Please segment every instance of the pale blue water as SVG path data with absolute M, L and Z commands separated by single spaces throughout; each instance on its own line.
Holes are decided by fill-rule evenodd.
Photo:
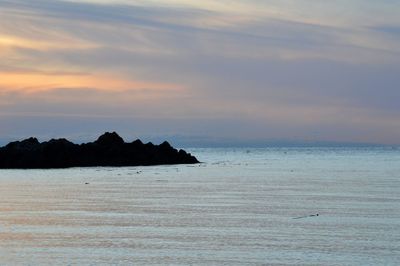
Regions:
M 0 265 L 237 265 L 400 265 L 400 150 L 387 148 L 273 148 L 269 149 L 195 149 L 189 150 L 205 163 L 200 165 L 115 168 L 80 168 L 61 170 L 0 170 Z M 293 219 L 319 213 L 319 216 Z

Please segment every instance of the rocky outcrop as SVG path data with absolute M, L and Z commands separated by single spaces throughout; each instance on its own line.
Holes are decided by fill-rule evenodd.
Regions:
M 171 164 L 192 164 L 199 163 L 195 157 L 183 150 L 175 150 L 167 141 L 157 146 L 151 143 L 143 144 L 139 139 L 127 144 L 116 132 L 110 133 L 107 132 L 91 143 L 79 144 L 75 144 L 65 139 L 53 139 L 49 141 L 40 143 L 36 138 L 31 138 L 21 141 L 12 142 L 0 149 L 0 168 L 5 169 L 57 168 L 80 167 L 113 166 L 141 166 Z

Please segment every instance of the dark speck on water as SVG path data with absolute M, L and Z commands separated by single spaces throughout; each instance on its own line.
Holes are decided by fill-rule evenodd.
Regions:
M 264 149 L 194 148 L 190 150 L 205 162 L 197 165 L 74 168 L 45 170 L 0 170 L 0 265 L 56 265 L 71 262 L 80 265 L 225 265 L 399 265 L 400 192 L 399 171 L 400 151 L 387 148 L 278 148 L 272 147 Z
M 316 217 L 320 215 L 317 213 L 317 214 L 306 215 L 306 216 L 295 217 L 292 219 L 300 219 L 312 217 Z

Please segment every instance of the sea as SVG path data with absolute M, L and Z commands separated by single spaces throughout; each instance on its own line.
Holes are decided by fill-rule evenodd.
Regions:
M 274 147 L 270 148 L 219 148 L 187 149 L 203 163 L 195 165 L 185 165 L 113 168 L 77 168 L 53 170 L 0 170 L 0 265 L 400 265 L 400 147 Z

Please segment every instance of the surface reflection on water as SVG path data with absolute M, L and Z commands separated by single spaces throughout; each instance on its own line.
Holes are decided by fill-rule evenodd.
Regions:
M 378 264 L 395 265 L 400 263 L 400 154 L 397 150 L 376 149 L 292 149 L 201 149 L 191 151 L 207 163 L 194 166 L 171 166 L 116 168 L 80 168 L 60 170 L 0 170 L 0 264 L 52 264 L 162 264 L 226 264 L 251 265 L 273 264 L 374 265 Z M 318 213 L 318 216 L 293 219 Z

